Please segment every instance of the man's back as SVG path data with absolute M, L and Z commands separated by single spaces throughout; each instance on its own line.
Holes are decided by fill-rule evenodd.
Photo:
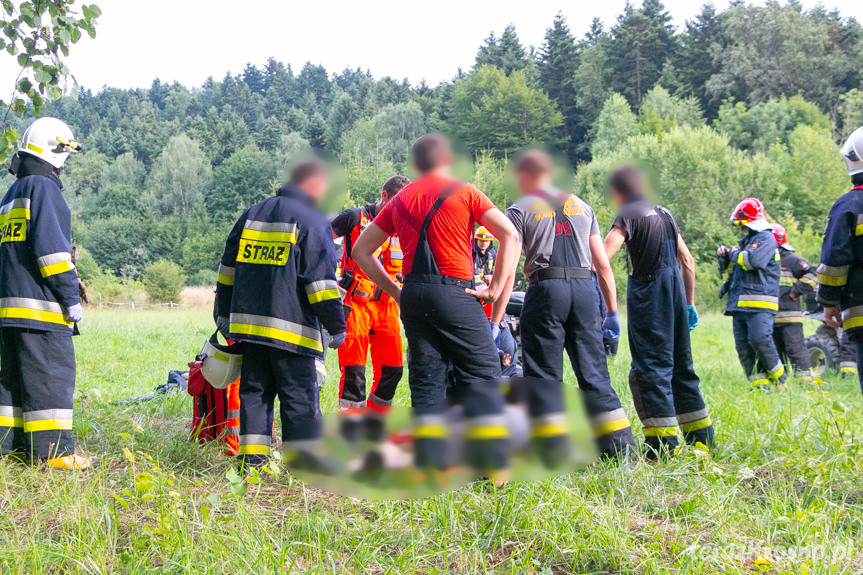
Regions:
M 430 174 L 421 177 L 406 187 L 391 201 L 384 208 L 373 222 L 389 235 L 398 235 L 404 256 L 403 267 L 405 275 L 410 274 L 423 220 L 440 195 L 454 188 L 452 195 L 445 201 L 428 229 L 427 236 L 432 254 L 442 275 L 468 280 L 473 277 L 473 266 L 471 244 L 474 226 L 484 213 L 495 206 L 485 195 L 473 186 L 434 174 Z
M 525 267 L 525 274 L 528 278 L 541 269 L 551 267 L 551 262 L 555 239 L 558 231 L 555 219 L 555 205 L 558 200 L 552 193 L 538 192 L 537 195 L 525 196 L 508 209 L 507 217 L 512 221 L 522 238 L 526 258 Z M 579 261 L 571 266 L 589 269 L 592 263 L 589 242 L 589 236 L 599 234 L 598 223 L 591 207 L 574 195 L 561 193 L 565 200 L 563 214 L 576 245 L 576 256 Z
M 627 250 L 631 264 L 631 275 L 638 277 L 651 276 L 661 265 L 663 244 L 667 241 L 676 240 L 679 231 L 676 222 L 671 214 L 666 209 L 645 200 L 637 200 L 624 205 L 613 222 L 613 226 L 619 228 L 625 233 Z

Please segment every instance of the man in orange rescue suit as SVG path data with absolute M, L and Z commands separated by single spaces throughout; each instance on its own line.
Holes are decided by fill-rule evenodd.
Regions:
M 344 250 L 341 263 L 342 275 L 340 285 L 346 292 L 344 300 L 347 319 L 347 334 L 344 344 L 338 349 L 341 374 L 339 393 L 339 410 L 367 409 L 380 413 L 388 411 L 403 371 L 402 346 L 398 304 L 391 297 L 369 279 L 352 258 L 352 248 L 358 237 L 385 205 L 411 182 L 408 178 L 397 174 L 386 181 L 377 202 L 360 207 L 349 208 L 338 215 L 332 222 L 333 236 L 344 238 Z M 376 256 L 392 279 L 400 283 L 402 279 L 402 253 L 397 236 L 391 236 L 376 252 Z M 371 349 L 374 380 L 367 400 L 365 374 L 368 350 Z

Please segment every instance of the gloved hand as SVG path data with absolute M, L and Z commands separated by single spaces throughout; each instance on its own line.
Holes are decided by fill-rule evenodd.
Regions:
M 603 334 L 606 335 L 612 339 L 617 339 L 620 334 L 620 324 L 617 310 L 613 312 L 608 312 L 605 320 L 603 323 Z
M 697 311 L 695 306 L 687 306 L 689 330 L 692 331 L 696 327 L 697 327 L 699 323 L 699 319 Z
M 227 341 L 230 330 L 230 323 L 229 318 L 223 316 L 219 316 L 216 320 L 216 325 L 218 331 Z
M 726 281 L 727 282 L 724 282 L 719 291 L 718 298 L 721 299 L 727 294 L 730 288 L 730 283 Z
M 83 312 L 82 305 L 79 303 L 67 308 L 67 315 L 70 321 L 74 323 L 80 322 L 83 316 Z
M 337 349 L 343 345 L 345 341 L 346 337 L 346 331 L 341 333 L 337 334 L 331 336 L 331 340 L 328 347 L 332 349 Z
M 492 337 L 493 340 L 497 341 L 498 338 L 501 330 L 500 324 L 495 323 L 491 320 L 489 320 L 491 329 Z

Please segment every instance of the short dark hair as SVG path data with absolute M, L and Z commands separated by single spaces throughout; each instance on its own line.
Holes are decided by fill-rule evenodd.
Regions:
M 295 185 L 299 185 L 312 178 L 326 176 L 327 174 L 325 167 L 320 163 L 313 160 L 309 160 L 300 163 L 293 168 L 290 175 L 290 182 Z
M 394 197 L 404 188 L 411 183 L 411 180 L 402 175 L 396 175 L 389 178 L 384 184 L 382 190 L 390 199 Z
M 411 150 L 412 160 L 419 172 L 426 173 L 438 167 L 451 152 L 451 147 L 449 142 L 443 135 L 436 133 L 431 133 L 418 138 L 412 145 Z
M 534 178 L 538 178 L 551 173 L 553 167 L 551 159 L 548 155 L 540 150 L 532 149 L 524 152 L 517 158 L 514 168 L 516 173 L 525 173 Z
M 643 195 L 643 181 L 641 173 L 636 167 L 629 165 L 624 165 L 614 170 L 609 177 L 609 186 L 614 190 L 621 194 L 624 198 L 631 198 L 637 196 Z

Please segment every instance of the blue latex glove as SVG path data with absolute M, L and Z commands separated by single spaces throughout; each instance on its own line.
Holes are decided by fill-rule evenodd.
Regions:
M 332 335 L 328 347 L 332 349 L 337 349 L 341 347 L 344 343 L 346 338 L 346 331 L 338 334 Z
M 621 328 L 617 311 L 612 312 L 609 311 L 603 324 L 603 334 L 613 339 L 619 338 Z
M 496 343 L 499 336 L 500 332 L 501 329 L 499 324 L 494 323 L 493 321 L 489 320 L 490 322 L 490 326 L 493 339 Z
M 72 306 L 67 309 L 67 315 L 70 321 L 74 323 L 81 322 L 83 315 L 83 311 L 82 306 L 80 303 Z
M 695 306 L 687 306 L 688 316 L 689 330 L 692 331 L 696 327 L 697 327 L 699 323 L 699 319 L 697 311 Z

